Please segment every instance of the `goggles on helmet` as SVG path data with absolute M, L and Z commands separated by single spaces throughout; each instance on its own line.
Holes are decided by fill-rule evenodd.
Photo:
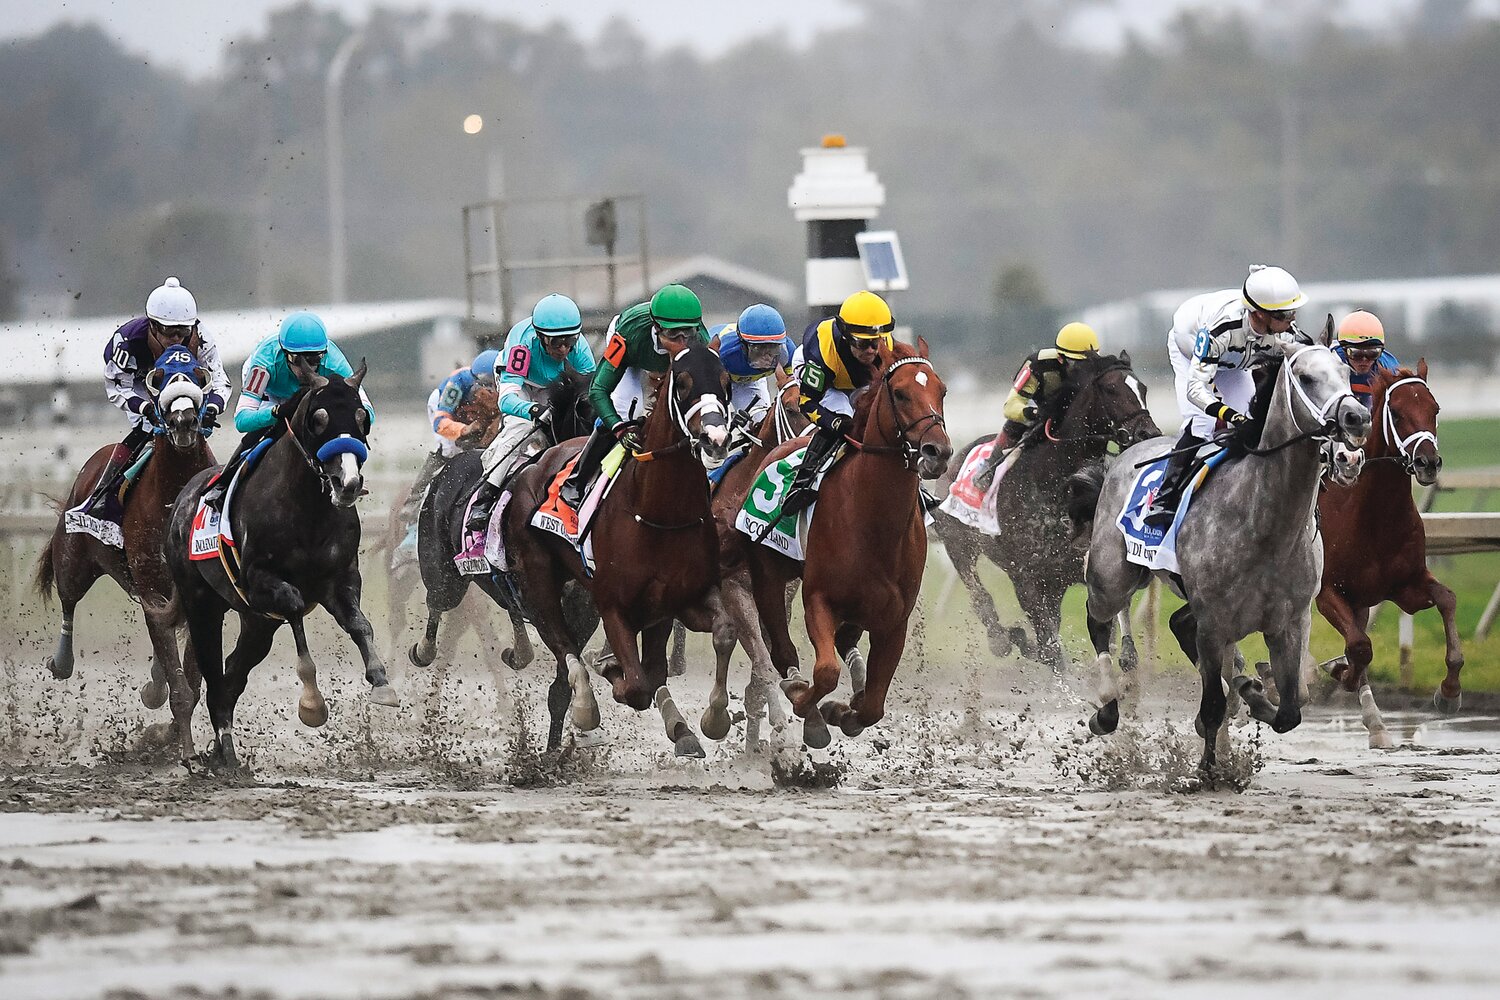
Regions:
M 836 322 L 847 336 L 856 339 L 870 341 L 877 340 L 893 331 L 895 326 L 894 322 L 872 326 L 868 326 L 848 323 L 837 317 Z
M 581 334 L 577 332 L 548 333 L 538 330 L 538 334 L 541 338 L 545 347 L 571 350 L 578 341 Z

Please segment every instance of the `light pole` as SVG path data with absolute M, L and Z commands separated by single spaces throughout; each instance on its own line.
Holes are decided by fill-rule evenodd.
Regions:
M 362 29 L 346 38 L 330 61 L 325 80 L 325 128 L 327 143 L 327 176 L 329 203 L 330 245 L 330 297 L 332 303 L 343 303 L 347 296 L 347 259 L 343 158 L 342 111 L 343 78 L 354 53 L 365 37 Z

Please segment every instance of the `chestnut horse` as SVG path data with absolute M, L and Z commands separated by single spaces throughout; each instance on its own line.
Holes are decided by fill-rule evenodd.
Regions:
M 854 735 L 883 718 L 886 695 L 905 646 L 908 620 L 916 604 L 926 560 L 928 542 L 918 478 L 935 479 L 945 472 L 953 451 L 942 414 L 946 387 L 928 360 L 927 343 L 920 338 L 917 348 L 898 343 L 878 354 L 871 383 L 859 394 L 850 443 L 855 452 L 825 474 L 804 545 L 805 562 L 798 562 L 760 543 L 745 546 L 757 609 L 769 643 L 771 658 L 796 715 L 803 720 L 803 742 L 815 748 L 827 746 L 831 738 L 827 723 L 838 725 L 846 735 Z M 817 655 L 811 684 L 800 674 L 796 648 L 790 636 L 785 595 L 788 584 L 800 576 L 806 624 Z M 839 653 L 866 631 L 870 637 L 865 687 L 847 704 L 821 701 L 837 687 L 844 661 Z M 802 445 L 798 441 L 775 448 L 760 464 L 762 470 Z
M 1436 606 L 1445 623 L 1447 675 L 1434 694 L 1434 704 L 1443 713 L 1457 712 L 1461 699 L 1460 672 L 1464 662 L 1455 616 L 1456 599 L 1453 591 L 1435 579 L 1426 566 L 1425 529 L 1411 494 L 1411 476 L 1425 487 L 1435 482 L 1442 463 L 1436 430 L 1439 407 L 1426 382 L 1427 367 L 1423 358 L 1416 370 L 1378 371 L 1371 387 L 1373 431 L 1365 447 L 1365 463 L 1358 479 L 1349 487 L 1326 486 L 1318 501 L 1324 545 L 1322 584 L 1315 603 L 1323 616 L 1345 639 L 1345 658 L 1331 672 L 1348 691 L 1358 691 L 1371 748 L 1392 746 L 1368 683 L 1367 673 L 1373 650 L 1366 630 L 1371 607 L 1388 600 L 1409 614 Z
M 704 462 L 723 459 L 728 445 L 728 378 L 716 354 L 703 344 L 692 344 L 672 358 L 668 375 L 661 380 L 643 430 L 645 449 L 624 465 L 585 533 L 591 536 L 596 569 L 589 575 L 574 544 L 531 525 L 531 517 L 546 498 L 549 485 L 580 450 L 582 438 L 557 445 L 511 480 L 512 499 L 503 515 L 504 538 L 524 603 L 535 614 L 534 625 L 573 687 L 572 714 L 575 727 L 586 732 L 598 726 L 597 707 L 564 611 L 564 584 L 576 579 L 592 593 L 613 656 L 602 656 L 595 668 L 612 684 L 614 700 L 642 712 L 655 702 L 678 756 L 703 756 L 702 747 L 676 707 L 667 686 L 667 647 L 674 617 L 698 631 L 711 631 L 724 618 L 718 597 L 718 544 L 711 516 Z
M 175 626 L 163 609 L 173 586 L 162 548 L 170 506 L 183 486 L 198 472 L 215 464 L 200 423 L 202 368 L 184 347 L 165 352 L 163 359 L 188 353 L 198 384 L 168 383 L 155 398 L 165 416 L 152 445 L 152 454 L 127 495 L 122 522 L 123 551 L 83 532 L 66 532 L 65 511 L 80 504 L 90 495 L 116 446 L 103 447 L 87 461 L 72 486 L 52 538 L 39 557 L 35 582 L 44 599 L 55 589 L 62 605 L 63 622 L 56 652 L 45 663 L 55 679 L 70 678 L 74 667 L 73 632 L 75 607 L 100 577 L 107 575 L 141 605 L 153 651 L 150 681 L 139 690 L 142 701 L 150 709 L 160 708 L 170 696 L 174 725 L 183 759 L 191 756 L 190 718 L 197 702 L 200 681 L 191 654 L 180 657 Z M 152 376 L 164 370 L 159 363 Z

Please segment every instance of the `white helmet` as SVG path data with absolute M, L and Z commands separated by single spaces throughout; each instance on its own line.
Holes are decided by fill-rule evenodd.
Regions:
M 181 285 L 177 277 L 168 277 L 165 283 L 151 292 L 146 302 L 146 313 L 149 319 L 168 326 L 185 326 L 197 322 L 197 306 L 193 295 Z
M 1290 273 L 1280 267 L 1263 265 L 1251 265 L 1242 290 L 1242 296 L 1246 305 L 1255 310 L 1266 312 L 1292 312 L 1305 305 L 1308 299 L 1301 291 L 1297 281 Z

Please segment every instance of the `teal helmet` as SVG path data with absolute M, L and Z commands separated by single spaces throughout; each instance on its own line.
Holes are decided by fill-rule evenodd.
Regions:
M 314 313 L 307 311 L 299 311 L 289 315 L 282 321 L 278 336 L 278 342 L 282 350 L 287 353 L 306 353 L 327 351 L 329 344 L 326 328 L 322 320 Z
M 469 367 L 474 376 L 494 378 L 499 356 L 499 351 L 495 349 L 489 349 L 479 353 Z
M 580 309 L 572 299 L 566 296 L 554 293 L 546 296 L 540 300 L 532 310 L 531 323 L 536 332 L 543 336 L 555 337 L 577 335 L 581 333 L 582 323 Z

